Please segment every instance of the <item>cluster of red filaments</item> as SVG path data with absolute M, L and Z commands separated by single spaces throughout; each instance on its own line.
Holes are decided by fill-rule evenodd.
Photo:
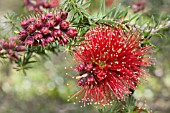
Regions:
M 24 5 L 26 9 L 31 10 L 38 11 L 42 11 L 44 9 L 48 9 L 57 7 L 59 4 L 60 0 L 24 0 Z
M 25 47 L 21 41 L 19 41 L 19 37 L 15 36 L 16 37 L 11 37 L 5 40 L 6 39 L 0 39 L 0 56 L 6 57 L 7 54 L 10 59 L 11 60 L 15 60 L 19 58 L 18 52 L 21 52 L 25 50 Z
M 89 104 L 93 103 L 102 105 L 106 105 L 111 104 L 112 101 L 116 99 L 120 100 L 124 100 L 126 95 L 131 93 L 130 89 L 135 89 L 138 83 L 140 83 L 140 79 L 144 77 L 146 74 L 145 70 L 141 67 L 149 66 L 151 63 L 151 58 L 147 56 L 151 51 L 151 47 L 147 45 L 141 46 L 141 42 L 145 40 L 137 33 L 133 33 L 132 31 L 125 31 L 120 27 L 115 27 L 113 28 L 105 26 L 99 26 L 89 30 L 84 36 L 87 40 L 83 42 L 76 48 L 76 52 L 74 53 L 74 57 L 76 62 L 80 62 L 76 69 L 78 72 L 78 76 L 74 77 L 74 78 L 78 79 L 78 84 L 81 88 L 74 94 L 69 98 L 71 99 L 75 97 L 77 101 L 80 97 L 85 105 L 85 103 Z
M 23 30 L 19 31 L 20 40 L 24 42 L 26 44 L 24 45 L 39 46 L 46 46 L 54 42 L 56 42 L 62 45 L 64 45 L 68 43 L 69 38 L 71 39 L 75 37 L 76 36 L 78 32 L 76 29 L 70 28 L 70 23 L 66 20 L 68 13 L 66 13 L 63 11 L 59 12 L 49 12 L 45 14 L 44 13 L 39 15 L 40 16 L 32 17 L 30 18 L 21 22 L 21 28 L 22 26 Z

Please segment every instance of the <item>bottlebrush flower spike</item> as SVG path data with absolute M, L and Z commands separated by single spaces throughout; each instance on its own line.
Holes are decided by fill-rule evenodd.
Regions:
M 151 47 L 147 45 L 141 46 L 143 40 L 139 34 L 131 31 L 125 31 L 120 27 L 115 27 L 113 28 L 105 26 L 99 26 L 89 30 L 84 37 L 86 41 L 81 42 L 80 46 L 76 47 L 76 51 L 74 54 L 75 61 L 79 63 L 76 69 L 78 73 L 78 76 L 72 78 L 78 79 L 78 86 L 81 88 L 77 92 L 70 97 L 70 99 L 74 98 L 78 99 L 82 98 L 81 100 L 85 105 L 85 103 L 89 104 L 93 103 L 97 104 L 106 105 L 110 103 L 116 99 L 120 100 L 124 100 L 126 95 L 131 93 L 130 89 L 135 89 L 137 85 L 140 81 L 146 74 L 145 70 L 141 67 L 143 67 L 151 65 L 152 59 L 146 55 L 150 53 Z

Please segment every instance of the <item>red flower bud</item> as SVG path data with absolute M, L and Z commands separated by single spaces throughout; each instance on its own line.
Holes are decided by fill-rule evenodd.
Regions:
M 51 32 L 48 27 L 44 27 L 39 31 L 43 34 L 46 35 L 50 33 Z
M 14 49 L 16 47 L 16 43 L 12 41 L 9 42 L 9 47 L 10 49 Z
M 28 34 L 27 33 L 25 30 L 21 30 L 18 34 L 20 35 L 18 36 L 25 38 L 23 37 L 27 37 Z
M 43 25 L 42 21 L 39 19 L 38 18 L 35 22 L 35 26 L 37 29 L 41 29 Z
M 62 31 L 58 29 L 55 29 L 52 34 L 53 36 L 57 38 L 62 36 Z
M 64 11 L 61 11 L 61 19 L 64 20 L 67 18 L 68 15 L 69 14 Z
M 47 20 L 47 18 L 43 13 L 41 16 L 41 19 L 43 22 Z
M 15 41 L 19 39 L 19 37 L 17 36 L 13 36 L 15 37 L 10 37 L 8 38 L 8 42 Z
M 40 40 L 40 45 L 44 47 L 45 46 L 47 46 L 47 41 L 46 43 L 45 39 L 41 39 L 43 40 Z
M 68 37 L 72 38 L 76 36 L 78 33 L 79 32 L 75 29 L 71 29 L 71 28 L 67 30 L 66 33 L 68 36 Z
M 17 52 L 12 52 L 14 53 L 8 56 L 10 56 L 10 60 L 15 60 L 19 58 L 17 57 L 19 57 Z
M 29 23 L 34 24 L 35 20 L 34 18 L 30 18 L 28 19 Z
M 80 78 L 82 79 L 78 80 L 78 86 L 85 86 L 87 83 L 87 78 Z
M 58 42 L 61 46 L 63 43 L 64 42 L 60 39 L 59 38 Z
M 61 20 L 61 18 L 59 14 L 56 14 L 55 21 L 57 26 L 60 22 Z
M 48 2 L 44 2 L 43 5 L 44 8 L 51 8 L 50 4 Z
M 87 64 L 86 67 L 86 71 L 89 72 L 93 70 L 93 64 L 89 63 L 91 64 Z
M 3 44 L 3 48 L 6 49 L 10 48 L 9 47 L 9 43 L 8 42 L 4 42 Z
M 54 17 L 53 13 L 52 12 L 48 12 L 46 15 L 47 18 L 49 19 L 53 19 Z
M 55 25 L 54 21 L 52 20 L 48 20 L 45 24 L 46 27 L 53 28 Z
M 26 21 L 21 22 L 21 24 L 20 24 L 23 29 L 26 29 L 30 24 L 30 22 L 26 20 Z
M 62 43 L 66 45 L 68 43 L 68 39 L 65 37 L 61 40 L 64 42 Z
M 69 22 L 64 20 L 62 20 L 60 24 L 60 29 L 62 30 L 66 30 L 69 26 Z
M 13 54 L 13 50 L 9 49 L 10 50 L 7 50 L 8 55 L 12 55 Z
M 48 37 L 44 40 L 48 43 L 51 43 L 55 41 L 54 38 L 55 37 L 50 36 L 46 36 Z
M 27 27 L 27 31 L 30 33 L 34 33 L 36 30 L 36 29 L 34 25 L 30 25 Z
M 95 80 L 93 75 L 91 74 L 87 76 L 87 83 L 88 85 L 95 84 Z
M 25 51 L 25 46 L 21 46 L 23 45 L 17 47 L 17 51 Z
M 5 41 L 3 38 L 1 39 L 0 40 L 0 44 L 2 45 Z
M 31 36 L 27 36 L 25 42 L 26 45 L 33 45 L 34 41 L 34 38 Z
M 77 69 L 79 73 L 82 73 L 85 69 L 85 64 L 84 63 L 80 63 L 82 64 L 78 65 Z
M 43 35 L 41 33 L 37 32 L 34 34 L 34 38 L 37 40 L 41 40 L 43 37 Z

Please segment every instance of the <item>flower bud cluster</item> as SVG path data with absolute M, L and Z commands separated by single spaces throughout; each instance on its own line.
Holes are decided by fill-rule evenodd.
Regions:
M 45 14 L 41 14 L 37 17 L 32 17 L 28 19 L 21 22 L 21 26 L 23 29 L 24 30 L 20 30 L 18 34 L 20 38 L 20 40 L 24 42 L 26 44 L 24 45 L 41 46 L 48 46 L 48 44 L 50 44 L 54 42 L 58 42 L 59 44 L 64 45 L 68 43 L 69 38 L 74 38 L 78 33 L 78 31 L 76 29 L 70 28 L 70 23 L 66 20 L 68 13 L 66 13 L 63 11 L 59 12 L 52 13 L 54 12 L 49 12 Z
M 79 75 L 78 77 L 80 78 L 78 81 L 78 85 L 81 86 L 88 86 L 90 84 L 95 84 L 95 79 L 93 75 L 94 75 L 92 69 L 93 71 L 93 67 L 94 68 L 92 64 L 88 64 L 82 63 L 80 64 L 79 64 L 77 68 Z
M 60 0 L 24 0 L 24 5 L 26 9 L 31 10 L 38 11 L 42 11 L 42 9 L 48 9 L 57 7 L 59 4 Z
M 19 55 L 18 57 L 18 52 L 21 52 L 25 50 L 25 46 L 23 45 L 21 41 L 19 41 L 19 37 L 15 36 L 16 37 L 11 37 L 6 40 L 2 39 L 0 39 L 0 55 L 8 54 L 7 55 L 9 56 L 10 60 L 14 60 L 18 59 Z

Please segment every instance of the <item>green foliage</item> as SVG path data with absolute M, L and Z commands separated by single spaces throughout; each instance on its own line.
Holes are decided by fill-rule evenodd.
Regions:
M 1 23 L 0 30 L 0 35 L 2 35 L 2 37 L 7 37 L 15 35 L 14 34 L 14 32 L 15 30 L 19 30 L 19 25 L 20 27 L 19 20 L 18 15 L 19 17 L 19 15 L 13 12 L 14 13 L 8 13 L 5 15 L 4 16 L 1 20 L 0 23 Z
M 120 101 L 118 100 L 113 102 L 111 106 L 106 106 L 105 108 L 99 109 L 99 112 L 102 113 L 148 113 L 148 110 L 144 109 L 146 108 L 140 107 L 137 105 L 135 104 L 137 103 L 133 96 L 127 96 L 125 100 L 126 101 Z

